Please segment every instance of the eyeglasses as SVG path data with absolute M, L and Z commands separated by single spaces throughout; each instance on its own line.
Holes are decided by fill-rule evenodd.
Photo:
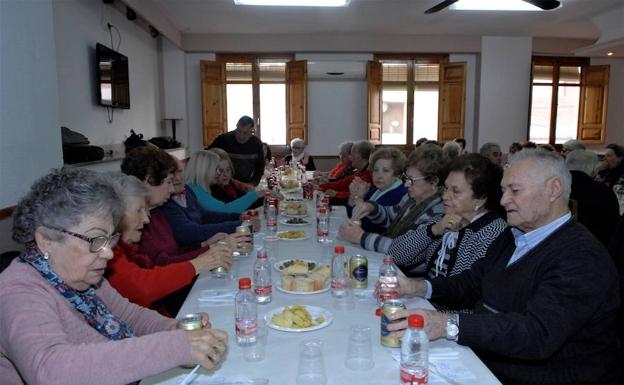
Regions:
M 401 176 L 403 183 L 409 186 L 410 186 L 414 185 L 417 181 L 426 179 L 426 177 L 425 176 L 419 177 L 412 177 L 404 173 Z
M 225 168 L 225 169 L 218 167 L 216 170 L 216 174 L 217 176 L 221 176 L 226 173 L 231 174 L 231 169 L 229 168 Z
M 114 233 L 109 236 L 103 236 L 89 237 L 59 228 L 48 226 L 46 227 L 77 238 L 85 241 L 89 243 L 89 251 L 93 253 L 99 252 L 106 247 L 113 248 L 118 242 L 120 238 L 120 233 Z

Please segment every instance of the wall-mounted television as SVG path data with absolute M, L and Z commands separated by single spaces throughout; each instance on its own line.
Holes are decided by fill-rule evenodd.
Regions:
M 97 96 L 99 104 L 108 107 L 126 109 L 130 109 L 129 81 L 128 68 L 128 60 L 126 56 L 107 47 L 98 43 L 96 47 Z

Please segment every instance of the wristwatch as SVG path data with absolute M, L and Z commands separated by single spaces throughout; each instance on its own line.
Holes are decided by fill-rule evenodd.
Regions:
M 456 341 L 458 340 L 459 330 L 459 314 L 455 313 L 450 313 L 447 315 L 446 328 L 446 340 Z

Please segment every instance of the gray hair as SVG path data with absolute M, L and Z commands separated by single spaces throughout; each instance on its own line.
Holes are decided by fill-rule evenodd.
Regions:
M 574 139 L 570 139 L 562 144 L 563 148 L 569 151 L 580 150 L 586 150 L 586 147 L 584 143 L 578 140 Z
M 119 196 L 124 202 L 126 209 L 130 200 L 135 197 L 148 197 L 149 193 L 149 190 L 145 183 L 141 181 L 136 177 L 131 175 L 127 175 L 120 172 L 112 172 L 105 174 L 105 175 L 108 180 L 117 190 Z
M 219 155 L 209 150 L 200 150 L 192 155 L 189 160 L 185 172 L 185 181 L 189 184 L 194 184 L 203 188 L 205 191 L 210 192 L 210 183 L 214 178 L 216 174 L 216 170 L 220 161 Z
M 13 219 L 12 239 L 21 244 L 30 244 L 35 242 L 35 233 L 38 229 L 48 240 L 61 241 L 66 235 L 47 227 L 53 227 L 65 229 L 79 225 L 85 218 L 93 216 L 111 216 L 115 228 L 124 211 L 124 206 L 115 188 L 100 174 L 88 169 L 69 167 L 54 169 L 48 174 L 35 181 L 30 190 L 18 203 Z
M 338 148 L 339 152 L 338 152 L 339 154 L 343 152 L 343 151 L 347 153 L 348 154 L 350 154 L 353 144 L 353 142 L 351 141 L 345 141 L 340 144 Z
M 480 147 L 479 153 L 483 156 L 487 157 L 489 159 L 492 154 L 493 153 L 495 148 L 497 148 L 501 149 L 500 145 L 496 143 L 492 142 L 487 142 Z
M 579 150 L 574 150 L 568 153 L 566 157 L 565 162 L 567 166 L 570 171 L 574 170 L 583 172 L 589 176 L 593 176 L 594 171 L 598 163 L 598 158 L 597 154 L 592 151 L 581 149 L 577 149 Z
M 443 153 L 447 156 L 447 159 L 451 160 L 458 157 L 460 155 L 462 148 L 460 144 L 454 141 L 447 141 L 442 148 Z
M 290 146 L 291 148 L 297 144 L 300 144 L 304 146 L 305 148 L 305 141 L 303 139 L 299 138 L 295 138 L 290 141 Z
M 354 142 L 352 149 L 353 152 L 356 148 L 362 158 L 367 160 L 369 159 L 371 154 L 374 150 L 374 146 L 370 141 L 366 140 L 362 140 Z
M 553 177 L 558 177 L 562 179 L 563 197 L 567 205 L 571 191 L 572 177 L 562 157 L 556 153 L 541 149 L 528 149 L 526 148 L 521 151 L 517 152 L 510 157 L 508 164 L 512 165 L 518 162 L 528 159 L 532 160 L 535 165 L 532 169 L 533 179 L 538 177 L 544 182 Z

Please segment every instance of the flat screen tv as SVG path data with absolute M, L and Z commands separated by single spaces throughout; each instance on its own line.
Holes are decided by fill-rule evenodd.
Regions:
M 129 81 L 128 70 L 128 61 L 127 57 L 103 45 L 98 43 L 96 47 L 97 85 L 97 97 L 100 104 L 108 107 L 126 109 L 130 109 Z

